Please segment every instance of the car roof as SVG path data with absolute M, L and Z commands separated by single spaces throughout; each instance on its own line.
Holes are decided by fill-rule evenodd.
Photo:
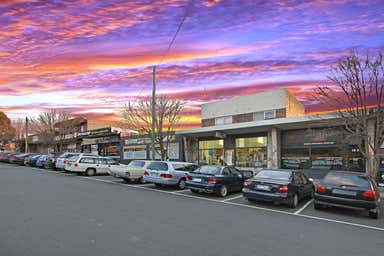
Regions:
M 174 161 L 167 161 L 155 160 L 150 162 L 160 162 L 164 163 L 177 164 L 188 164 L 193 165 L 193 163 L 186 162 Z
M 288 172 L 303 172 L 302 170 L 292 169 L 263 169 L 260 171 L 273 171 Z
M 331 173 L 342 174 L 347 174 L 351 175 L 362 176 L 366 177 L 369 176 L 365 173 L 361 172 L 345 171 L 331 171 L 327 173 L 327 175 Z

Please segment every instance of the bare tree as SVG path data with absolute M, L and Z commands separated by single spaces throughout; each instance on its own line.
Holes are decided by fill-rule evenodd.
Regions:
M 49 110 L 49 111 L 42 113 L 36 118 L 31 120 L 31 124 L 33 128 L 37 133 L 42 143 L 47 146 L 47 150 L 49 151 L 53 149 L 56 143 L 55 138 L 58 134 L 58 130 L 56 124 L 70 119 L 70 115 L 66 112 L 53 109 Z
M 15 138 L 18 142 L 19 141 L 25 138 L 25 119 L 23 118 L 19 118 L 11 121 L 12 125 L 15 129 Z
M 74 118 L 73 118 L 67 113 L 63 113 L 62 120 L 54 124 L 54 127 L 56 131 L 56 135 L 55 139 L 58 144 L 57 145 L 57 151 L 63 151 L 63 145 L 65 140 L 74 138 L 76 133 L 81 131 L 80 125 L 86 122 L 86 119 L 80 117 Z
M 359 141 L 359 148 L 366 161 L 366 172 L 374 178 L 379 167 L 380 155 L 380 148 L 384 141 L 384 65 L 381 52 L 375 57 L 371 57 L 368 53 L 363 57 L 359 56 L 356 52 L 352 52 L 350 56 L 345 59 L 340 60 L 337 66 L 333 67 L 328 77 L 334 86 L 319 86 L 315 93 L 318 100 L 329 108 L 338 109 L 337 114 L 345 128 L 349 138 Z
M 160 151 L 157 151 L 163 161 L 168 158 L 168 151 L 170 139 L 169 133 L 175 130 L 174 129 L 180 118 L 180 113 L 184 107 L 184 103 L 176 99 L 172 99 L 163 95 L 156 98 L 155 136 L 155 141 L 159 146 Z M 139 101 L 131 101 L 126 104 L 123 109 L 123 116 L 125 127 L 141 134 L 151 134 L 152 130 L 151 97 L 146 97 Z

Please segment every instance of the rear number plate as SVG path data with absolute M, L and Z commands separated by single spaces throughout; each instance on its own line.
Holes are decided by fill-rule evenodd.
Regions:
M 193 178 L 192 181 L 199 182 L 203 181 L 202 180 L 201 178 Z
M 337 189 L 333 189 L 332 193 L 335 194 L 341 195 L 356 196 L 356 192 L 352 191 L 341 190 Z
M 158 176 L 158 173 L 156 172 L 151 172 L 151 176 Z
M 270 191 L 270 187 L 266 185 L 256 185 L 256 189 L 260 190 L 269 191 Z

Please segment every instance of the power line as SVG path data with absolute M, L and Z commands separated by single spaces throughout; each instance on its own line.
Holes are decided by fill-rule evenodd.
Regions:
M 167 49 L 161 58 L 159 63 L 157 64 L 159 65 L 162 63 L 165 57 L 169 52 L 172 46 L 175 41 L 177 36 L 181 29 L 187 16 L 188 16 L 190 10 L 193 5 L 194 0 L 189 0 L 189 2 L 187 6 L 183 17 L 180 23 L 179 24 L 177 29 L 171 41 L 167 48 Z

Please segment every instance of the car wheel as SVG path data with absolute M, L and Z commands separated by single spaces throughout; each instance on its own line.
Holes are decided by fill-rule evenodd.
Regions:
M 226 186 L 224 185 L 222 185 L 219 190 L 217 194 L 218 196 L 222 197 L 226 197 L 228 193 L 228 190 Z
M 185 188 L 186 183 L 185 185 L 186 180 L 183 178 L 181 179 L 180 180 L 177 185 L 177 188 L 180 190 L 186 189 Z
M 158 187 L 162 187 L 162 184 L 155 183 L 155 186 Z
M 86 175 L 89 176 L 94 176 L 96 172 L 95 169 L 92 168 L 88 168 L 86 171 Z
M 295 209 L 293 208 L 297 208 L 298 204 L 298 195 L 295 193 L 291 198 L 289 203 L 289 207 Z
M 145 182 L 143 177 L 139 177 L 141 178 L 137 179 L 137 183 L 142 184 L 146 183 Z
M 373 218 L 374 219 L 378 219 L 380 214 L 380 208 L 378 207 L 374 210 L 370 210 L 369 213 L 369 217 Z
M 199 193 L 199 190 L 194 189 L 190 189 L 192 193 Z
M 126 183 L 130 183 L 130 179 L 126 178 L 123 178 L 123 179 Z

